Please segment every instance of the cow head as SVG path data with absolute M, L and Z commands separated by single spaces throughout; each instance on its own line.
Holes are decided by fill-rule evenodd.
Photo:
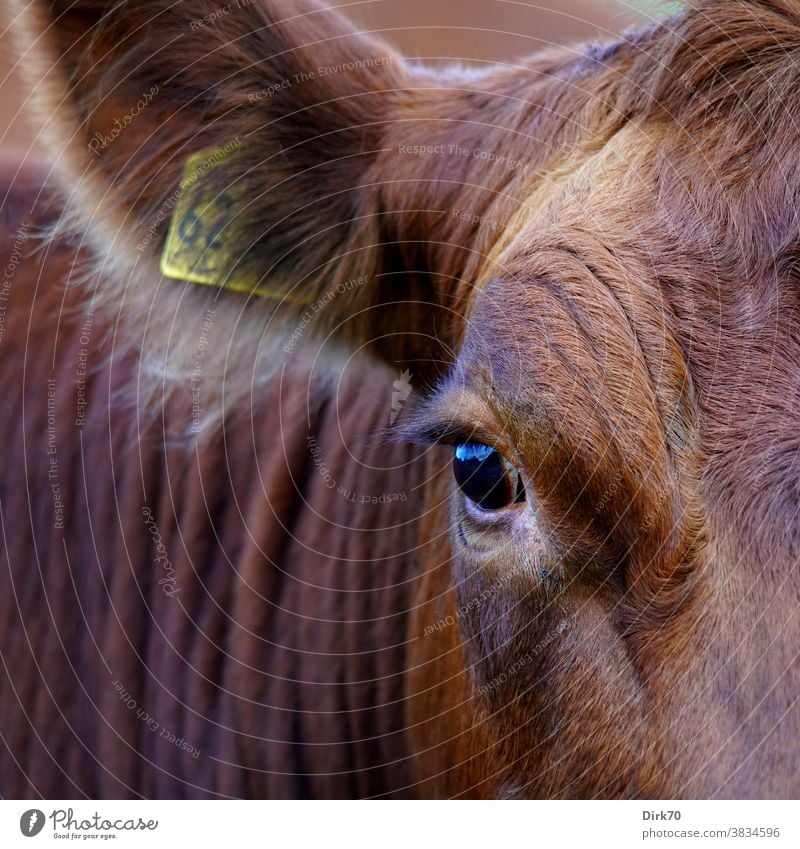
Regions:
M 227 318 L 220 374 L 244 373 L 244 386 L 302 345 L 316 352 L 361 351 L 398 369 L 412 367 L 433 387 L 409 429 L 414 438 L 449 446 L 448 471 L 432 468 L 418 601 L 410 637 L 409 722 L 428 792 L 535 796 L 790 795 L 797 752 L 798 636 L 797 534 L 799 373 L 797 250 L 800 2 L 709 2 L 608 47 L 547 52 L 519 66 L 479 73 L 412 68 L 377 40 L 352 33 L 340 17 L 308 3 L 65 2 L 19 5 L 30 51 L 25 57 L 81 230 L 92 239 L 104 296 L 150 322 L 144 331 L 162 369 L 181 369 L 191 346 L 180 326 L 212 299 Z M 204 252 L 224 243 L 227 276 L 210 287 L 180 282 L 181 272 L 160 273 L 187 161 L 197 155 L 216 157 L 201 173 L 206 192 L 226 199 L 226 229 L 201 228 Z

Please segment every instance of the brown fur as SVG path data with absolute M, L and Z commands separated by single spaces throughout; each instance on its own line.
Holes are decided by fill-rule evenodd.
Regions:
M 406 65 L 385 46 L 350 32 L 342 18 L 309 3 L 252 3 L 197 35 L 189 23 L 216 8 L 214 3 L 20 3 L 19 33 L 40 113 L 71 200 L 72 227 L 91 242 L 93 262 L 86 275 L 122 323 L 114 345 L 141 350 L 150 379 L 144 405 L 155 413 L 188 368 L 194 324 L 210 299 L 219 305 L 218 345 L 205 366 L 226 394 L 212 403 L 211 432 L 254 391 L 269 394 L 287 335 L 303 313 L 296 305 L 178 286 L 155 271 L 165 229 L 143 255 L 134 246 L 177 182 L 187 154 L 237 138 L 246 139 L 241 155 L 213 173 L 221 185 L 237 181 L 248 200 L 235 250 L 242 265 L 313 300 L 353 276 L 370 280 L 320 310 L 302 342 L 329 364 L 362 349 L 394 369 L 411 368 L 428 397 L 408 432 L 421 440 L 448 443 L 473 438 L 497 446 L 524 476 L 528 506 L 477 524 L 434 453 L 425 481 L 425 519 L 405 539 L 418 555 L 404 684 L 414 781 L 424 796 L 796 796 L 798 681 L 798 442 L 797 117 L 800 4 L 792 0 L 709 2 L 610 45 L 555 51 L 480 75 L 457 69 L 436 73 Z M 159 96 L 98 158 L 87 152 L 87 142 L 154 84 Z M 254 102 L 250 95 L 316 66 L 382 56 L 389 60 L 377 68 L 325 75 Z
M 333 391 L 312 364 L 297 359 L 274 386 L 203 434 L 188 434 L 192 400 L 187 386 L 174 391 L 158 417 L 128 396 L 138 377 L 139 358 L 117 355 L 106 317 L 98 312 L 84 331 L 92 305 L 80 288 L 63 286 L 83 259 L 78 245 L 59 241 L 37 246 L 37 237 L 58 212 L 33 174 L 17 175 L 10 193 L 6 182 L 3 188 L 3 269 L 19 249 L 0 342 L 0 379 L 11 402 L 1 405 L 0 424 L 7 436 L 0 495 L 3 547 L 0 553 L 0 793 L 7 797 L 266 797 L 270 798 L 408 796 L 412 788 L 403 714 L 405 625 L 415 561 L 408 544 L 421 509 L 411 493 L 425 472 L 408 446 L 385 447 L 369 437 L 387 425 L 392 385 L 380 371 L 350 371 Z M 63 506 L 63 527 L 58 527 L 53 485 Z M 79 372 L 83 350 L 89 362 L 84 387 Z M 81 396 L 87 403 L 83 422 L 76 422 Z M 336 478 L 331 489 L 319 462 Z M 381 504 L 381 494 L 404 496 Z

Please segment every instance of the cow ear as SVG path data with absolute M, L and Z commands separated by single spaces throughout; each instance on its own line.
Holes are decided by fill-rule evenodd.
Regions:
M 160 301 L 176 290 L 189 298 L 230 298 L 291 333 L 309 309 L 326 317 L 323 329 L 339 328 L 353 346 L 370 342 L 364 336 L 382 323 L 410 339 L 419 338 L 419 305 L 428 295 L 398 288 L 398 278 L 384 273 L 391 264 L 382 245 L 380 185 L 373 170 L 401 91 L 409 86 L 409 73 L 398 56 L 381 41 L 358 34 L 343 17 L 311 2 L 251 0 L 180 3 L 169 0 L 102 2 L 95 0 L 18 1 L 15 27 L 42 134 L 71 200 L 70 216 L 88 236 L 104 277 L 100 290 L 114 301 L 140 302 L 150 316 L 171 313 Z M 368 312 L 392 304 L 391 321 L 369 319 Z M 288 322 L 272 321 L 282 311 L 293 318 Z

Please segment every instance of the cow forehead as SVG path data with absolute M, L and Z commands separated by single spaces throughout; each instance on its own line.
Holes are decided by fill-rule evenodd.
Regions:
M 485 284 L 514 270 L 544 234 L 572 226 L 580 231 L 604 233 L 611 240 L 617 232 L 623 239 L 630 238 L 631 215 L 655 199 L 654 161 L 665 129 L 654 120 L 643 124 L 631 121 L 620 126 L 587 132 L 580 143 L 556 158 L 549 168 L 536 175 L 532 185 L 521 196 L 517 207 L 487 258 L 474 284 L 479 291 Z
M 664 432 L 684 427 L 691 383 L 685 358 L 674 332 L 671 311 L 654 270 L 659 263 L 655 255 L 674 244 L 670 233 L 653 236 L 657 199 L 654 165 L 659 151 L 659 129 L 627 125 L 600 143 L 599 139 L 585 148 L 582 156 L 544 176 L 528 198 L 526 221 L 502 255 L 491 264 L 494 274 L 475 288 L 453 380 L 487 402 L 493 413 L 493 426 L 508 432 L 516 445 L 539 445 L 542 433 L 569 428 L 578 439 L 581 433 L 616 434 L 620 449 L 647 457 L 675 436 Z
M 676 408 L 685 380 L 677 350 L 672 349 L 666 336 L 651 332 L 643 343 L 642 336 L 620 298 L 575 257 L 552 251 L 540 257 L 549 267 L 549 276 L 532 275 L 530 279 L 500 278 L 487 285 L 474 308 L 456 368 L 457 382 L 485 401 L 494 413 L 492 425 L 510 432 L 518 444 L 528 440 L 520 437 L 534 429 L 542 431 L 571 427 L 575 432 L 601 428 L 606 432 L 642 430 L 641 442 L 650 444 L 662 418 Z M 660 403 L 665 393 L 661 384 L 672 375 L 671 394 L 666 408 Z
M 488 257 L 472 294 L 460 362 L 475 371 L 483 360 L 493 361 L 501 371 L 517 363 L 530 365 L 534 354 L 552 353 L 558 343 L 578 359 L 603 355 L 621 360 L 613 364 L 624 367 L 625 353 L 618 337 L 635 335 L 635 323 L 644 316 L 636 308 L 644 291 L 655 295 L 647 270 L 659 248 L 651 223 L 646 234 L 640 228 L 642 221 L 652 222 L 656 199 L 655 159 L 658 148 L 659 129 L 630 123 L 605 137 L 592 135 L 575 151 L 540 176 L 519 207 L 494 252 Z

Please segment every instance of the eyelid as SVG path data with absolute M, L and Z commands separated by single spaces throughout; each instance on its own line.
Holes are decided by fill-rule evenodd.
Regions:
M 440 418 L 431 416 L 422 418 L 412 422 L 406 427 L 404 436 L 411 441 L 426 444 L 448 444 L 453 445 L 470 442 L 481 442 L 493 446 L 491 439 L 486 431 L 477 423 L 469 424 L 460 420 Z
M 516 465 L 517 457 L 509 441 L 500 434 L 500 429 L 490 424 L 495 418 L 480 400 L 465 391 L 451 391 L 434 397 L 422 405 L 418 412 L 403 429 L 402 437 L 409 441 L 421 444 L 441 444 L 454 445 L 470 442 L 480 442 L 493 448 Z M 449 412 L 457 408 L 459 413 Z

